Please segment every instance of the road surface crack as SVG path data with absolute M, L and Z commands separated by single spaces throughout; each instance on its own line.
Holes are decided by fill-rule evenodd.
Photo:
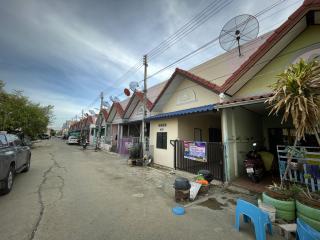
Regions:
M 49 160 L 53 161 L 53 164 L 44 172 L 42 176 L 42 180 L 39 186 L 38 187 L 37 193 L 38 197 L 38 202 L 40 206 L 40 212 L 38 217 L 36 223 L 32 229 L 32 231 L 29 240 L 33 240 L 40 224 L 45 210 L 45 205 L 43 199 L 43 192 L 42 194 L 43 187 L 46 182 L 48 178 L 48 174 L 51 173 L 53 168 L 58 168 L 66 170 L 65 167 L 60 166 L 56 160 L 55 161 L 54 155 L 53 153 L 49 153 L 51 157 L 51 159 Z M 62 183 L 60 187 L 59 185 L 59 191 L 60 195 L 59 199 L 60 201 L 63 197 L 63 194 L 64 180 L 61 176 L 57 176 L 61 181 Z

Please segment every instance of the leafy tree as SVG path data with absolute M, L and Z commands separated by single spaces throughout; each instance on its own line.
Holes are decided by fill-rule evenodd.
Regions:
M 50 129 L 50 136 L 55 136 L 56 135 L 56 131 L 54 129 Z
M 0 129 L 10 132 L 21 131 L 33 138 L 42 133 L 46 131 L 48 125 L 53 117 L 52 111 L 54 106 L 42 106 L 39 104 L 32 103 L 27 97 L 23 95 L 21 91 L 15 91 L 12 93 L 8 93 L 3 90 L 4 84 L 1 80 L 0 83 Z

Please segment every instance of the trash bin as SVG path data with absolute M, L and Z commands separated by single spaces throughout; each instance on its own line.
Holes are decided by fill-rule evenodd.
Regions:
M 176 178 L 174 183 L 175 193 L 175 199 L 177 202 L 181 201 L 185 201 L 189 200 L 190 195 L 190 191 L 191 185 L 188 179 L 180 177 Z

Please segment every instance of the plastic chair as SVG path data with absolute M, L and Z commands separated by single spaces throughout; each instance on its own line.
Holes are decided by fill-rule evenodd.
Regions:
M 256 206 L 248 202 L 241 199 L 237 199 L 236 214 L 236 220 L 235 227 L 239 232 L 240 226 L 240 217 L 243 213 L 243 216 L 244 222 L 248 223 L 251 220 L 254 225 L 255 230 L 256 240 L 265 240 L 266 238 L 266 225 L 271 236 L 272 234 L 272 224 L 269 217 L 268 213 L 265 212 Z
M 320 232 L 314 229 L 303 221 L 302 219 L 298 218 L 297 219 L 297 230 L 296 239 L 303 240 L 320 240 Z

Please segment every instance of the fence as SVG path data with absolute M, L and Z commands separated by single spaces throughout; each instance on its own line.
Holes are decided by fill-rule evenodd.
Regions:
M 213 174 L 214 179 L 222 181 L 224 180 L 224 168 L 223 161 L 224 163 L 223 144 L 220 142 L 194 142 L 178 140 L 172 140 L 169 142 L 173 145 L 175 154 L 174 157 L 174 165 L 175 169 L 186 171 L 195 174 L 197 174 L 198 171 L 203 169 L 208 170 Z M 203 149 L 200 151 L 204 151 L 205 156 L 203 159 L 195 157 L 188 156 L 190 150 L 185 147 L 189 144 L 194 145 L 201 144 Z
M 293 154 L 292 162 L 289 168 L 288 177 L 284 175 L 284 179 L 293 182 L 300 183 L 304 184 L 309 187 L 311 191 L 315 191 L 320 190 L 320 147 L 313 147 L 297 146 L 297 154 Z M 282 178 L 284 174 L 285 170 L 287 166 L 288 154 L 288 146 L 277 146 L 277 151 L 278 155 L 280 176 Z
M 134 146 L 140 143 L 140 138 L 138 137 L 126 137 L 128 138 L 123 138 L 119 140 L 118 153 L 121 154 L 129 154 L 129 149 Z

